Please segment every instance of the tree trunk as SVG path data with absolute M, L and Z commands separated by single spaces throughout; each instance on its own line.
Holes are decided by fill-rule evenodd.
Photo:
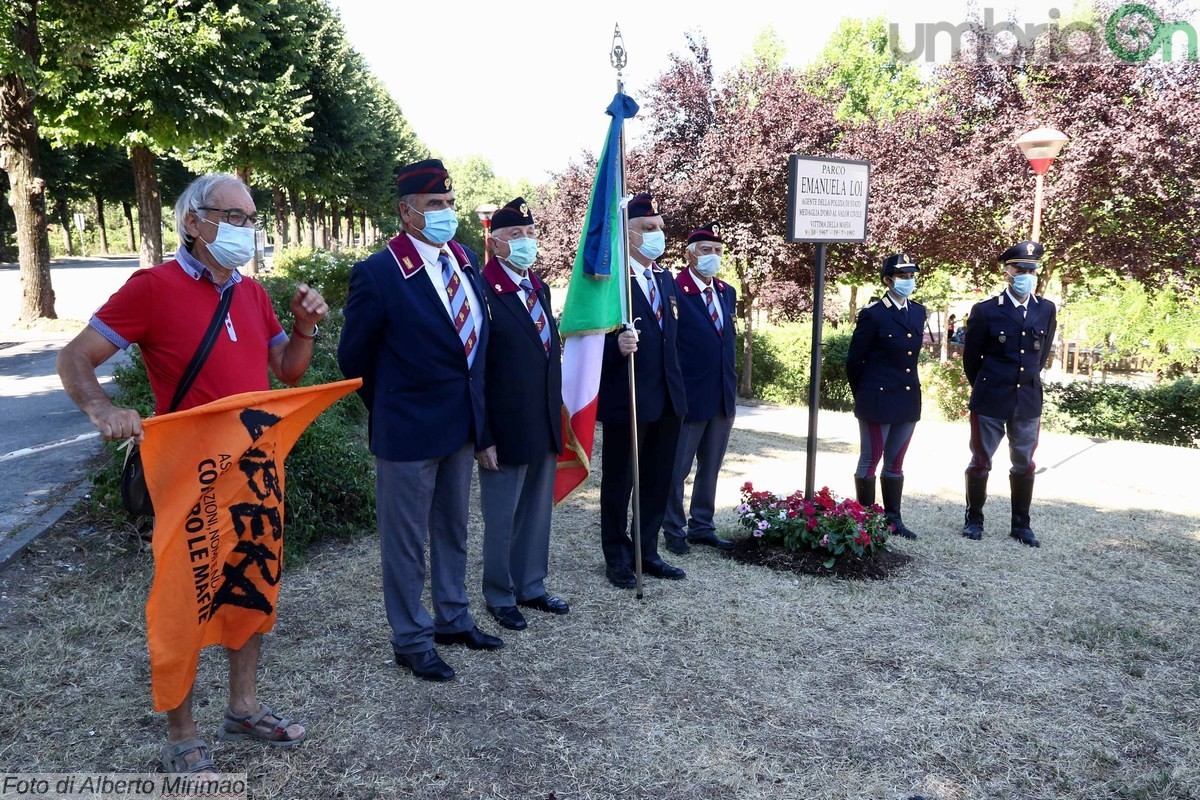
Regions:
M 345 232 L 344 241 L 345 247 L 349 249 L 354 247 L 354 213 L 351 205 L 347 204 L 344 215 L 345 225 Z
M 128 252 L 137 252 L 138 247 L 136 237 L 134 224 L 131 205 L 129 201 L 125 200 L 122 204 L 124 216 L 127 224 L 128 246 Z
M 58 204 L 59 220 L 63 234 L 64 245 L 67 256 L 75 256 L 71 234 L 71 217 L 66 203 Z
M 287 220 L 286 196 L 282 188 L 275 185 L 272 189 L 276 241 L 275 246 L 277 252 L 286 248 L 289 244 Z
M 743 349 L 742 370 L 739 387 L 739 395 L 747 398 L 752 397 L 753 377 L 753 318 L 754 294 L 748 290 L 747 286 L 743 282 L 743 294 L 738 298 L 739 314 L 743 322 Z
M 360 228 L 362 235 L 362 240 L 361 247 L 368 248 L 374 244 L 373 237 L 370 235 L 367 224 L 367 217 L 365 211 L 359 211 Z
M 98 192 L 94 195 L 97 211 L 97 225 L 100 253 L 105 256 L 109 255 L 105 217 L 104 200 L 102 195 Z
M 288 189 L 289 210 L 288 219 L 290 240 L 297 247 L 303 246 L 303 239 L 301 229 L 301 207 L 298 192 L 294 189 Z
M 304 242 L 305 246 L 311 249 L 316 247 L 315 232 L 316 234 L 315 209 L 315 205 L 312 196 L 306 196 L 304 200 L 305 219 L 304 220 Z
M 162 241 L 161 198 L 156 173 L 155 156 L 146 146 L 135 146 L 130 149 L 130 156 L 133 166 L 138 213 L 138 224 L 141 242 L 140 257 L 140 266 L 144 268 L 152 267 L 162 262 Z
M 259 255 L 258 241 L 259 236 L 256 231 L 255 238 L 256 245 L 253 256 L 247 266 L 249 275 L 255 275 L 259 273 L 262 268 L 262 260 Z M 247 164 L 238 166 L 235 170 L 236 176 L 246 185 L 249 190 L 252 173 L 252 167 Z M 264 242 L 264 253 L 265 251 L 265 240 Z
M 850 288 L 849 309 L 849 319 L 856 320 L 858 286 L 852 284 Z
M 943 364 L 949 360 L 949 337 L 947 333 L 945 322 L 940 322 L 939 326 L 940 332 L 940 360 Z M 939 312 L 942 320 L 948 320 L 949 310 L 948 305 Z
M 332 249 L 340 249 L 341 243 L 340 232 L 341 234 L 342 213 L 342 209 L 337 203 L 333 203 L 331 210 L 332 217 L 331 232 L 332 234 L 331 239 Z
M 40 318 L 55 318 L 53 290 L 51 280 L 45 197 L 45 182 L 42 178 L 33 92 L 18 71 L 6 72 L 0 77 L 0 158 L 7 172 L 10 185 L 10 200 L 15 218 L 22 290 L 19 321 L 30 322 Z M 37 0 L 31 0 L 23 16 L 14 21 L 12 33 L 14 43 L 27 63 L 35 67 L 40 63 L 40 45 L 37 28 Z

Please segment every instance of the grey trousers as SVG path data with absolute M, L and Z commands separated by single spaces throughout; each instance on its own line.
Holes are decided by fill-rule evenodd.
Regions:
M 419 653 L 434 647 L 433 633 L 458 633 L 474 627 L 465 586 L 469 497 L 474 455 L 473 444 L 468 444 L 453 454 L 440 458 L 408 462 L 392 462 L 377 457 L 376 501 L 381 553 L 384 600 L 395 653 Z M 422 603 L 426 574 L 424 545 L 428 534 L 430 581 L 435 618 L 431 618 Z
M 534 599 L 546 594 L 544 580 L 548 573 L 548 557 L 557 456 L 549 452 L 542 460 L 526 465 L 500 465 L 499 472 L 479 468 L 481 504 L 484 523 L 482 591 L 488 607 L 514 606 L 516 602 Z
M 683 423 L 678 445 L 671 487 L 669 492 L 663 526 L 664 536 L 682 538 L 688 535 L 695 537 L 705 537 L 715 533 L 714 520 L 716 485 L 735 419 L 718 414 L 708 421 Z M 685 532 L 684 485 L 694 463 L 696 467 Z
M 992 469 L 992 460 L 1001 440 L 1007 432 L 1011 465 L 1010 474 L 1020 476 L 1033 477 L 1037 468 L 1033 459 L 1040 435 L 1040 417 L 1000 419 L 970 412 L 970 442 L 971 460 L 967 469 L 970 475 L 976 477 L 987 477 Z

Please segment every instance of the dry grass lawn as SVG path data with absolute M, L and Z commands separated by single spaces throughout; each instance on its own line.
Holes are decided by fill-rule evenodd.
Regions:
M 1196 589 L 1200 522 L 1193 495 L 1171 497 L 1068 477 L 1040 481 L 1033 521 L 1044 547 L 1030 551 L 1004 536 L 1008 486 L 994 487 L 987 538 L 976 544 L 959 537 L 964 430 L 960 450 L 926 457 L 943 465 L 937 479 L 911 480 L 905 519 L 923 538 L 900 544 L 915 560 L 894 580 L 870 583 L 801 578 L 735 563 L 708 550 L 670 559 L 689 570 L 686 582 L 648 581 L 643 602 L 605 582 L 598 542 L 598 481 L 557 513 L 549 587 L 573 603 L 566 618 L 528 612 L 530 627 L 522 633 L 502 632 L 508 646 L 496 654 L 441 648 L 459 677 L 445 686 L 420 682 L 393 665 L 381 595 L 376 537 L 321 550 L 285 578 L 279 624 L 263 648 L 261 698 L 310 726 L 310 741 L 292 752 L 213 742 L 219 767 L 250 773 L 254 798 L 489 798 L 579 800 L 586 798 L 938 798 L 1152 799 L 1200 797 L 1200 593 Z M 155 771 L 166 718 L 150 713 L 143 608 L 151 573 L 150 554 L 75 517 L 36 544 L 0 577 L 0 772 Z M 732 528 L 738 487 L 746 478 L 783 490 L 803 485 L 804 439 L 737 429 L 722 490 L 722 520 Z M 224 706 L 225 658 L 213 650 L 203 655 L 197 686 L 197 716 L 210 736 Z M 854 448 L 834 443 L 822 449 L 823 480 L 846 492 Z M 479 519 L 472 527 L 471 604 L 482 629 L 497 632 L 479 593 Z M 1148 473 L 1130 463 L 1113 485 L 1144 482 Z

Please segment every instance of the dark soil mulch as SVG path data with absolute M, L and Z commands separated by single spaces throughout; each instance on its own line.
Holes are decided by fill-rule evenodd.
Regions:
M 824 566 L 826 556 L 815 551 L 802 551 L 792 552 L 752 536 L 735 540 L 735 548 L 725 552 L 728 557 L 743 563 L 766 567 L 778 571 L 807 575 L 858 580 L 877 580 L 890 578 L 913 559 L 909 554 L 895 550 L 882 552 L 863 558 L 849 556 L 838 560 L 830 570 Z

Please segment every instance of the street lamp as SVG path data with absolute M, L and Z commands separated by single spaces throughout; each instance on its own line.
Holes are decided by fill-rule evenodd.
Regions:
M 484 249 L 484 260 L 485 264 L 490 260 L 489 251 L 490 227 L 490 221 L 493 214 L 498 210 L 498 206 L 490 203 L 483 203 L 476 207 L 475 211 L 483 227 L 485 236 Z
M 1059 131 L 1051 128 L 1039 128 L 1022 135 L 1015 143 L 1028 159 L 1036 175 L 1036 185 L 1031 240 L 1039 241 L 1043 195 L 1043 177 L 1069 137 Z

